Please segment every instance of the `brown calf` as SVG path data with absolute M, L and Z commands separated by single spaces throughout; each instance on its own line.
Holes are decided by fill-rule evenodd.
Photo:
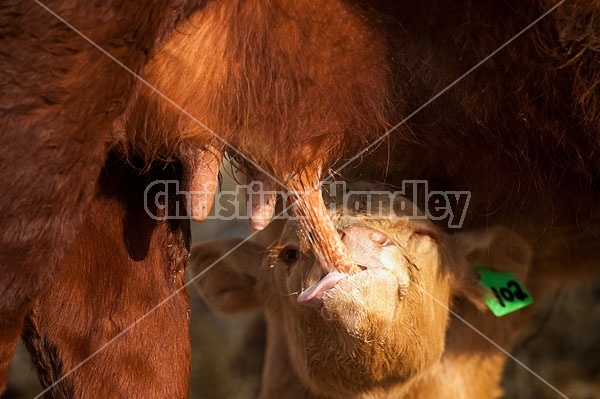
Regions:
M 280 239 L 274 247 L 268 249 L 248 242 L 208 270 L 206 269 L 237 244 L 240 240 L 210 241 L 195 246 L 192 251 L 193 273 L 207 272 L 196 281 L 200 292 L 209 305 L 223 312 L 232 313 L 259 307 L 264 310 L 268 327 L 266 357 L 261 398 L 406 398 L 463 397 L 493 398 L 501 395 L 499 384 L 506 356 L 459 320 L 449 318 L 449 308 L 502 347 L 510 350 L 526 317 L 526 311 L 498 319 L 482 308 L 483 290 L 479 287 L 475 265 L 486 265 L 498 271 L 511 271 L 525 282 L 531 260 L 531 251 L 527 242 L 504 228 L 446 235 L 428 221 L 392 218 L 389 213 L 379 219 L 368 218 L 364 209 L 354 214 L 341 214 L 338 209 L 333 218 L 343 242 L 362 270 L 357 274 L 328 273 L 313 255 L 304 233 L 295 222 L 288 222 Z M 399 200 L 394 206 L 397 213 L 400 208 Z

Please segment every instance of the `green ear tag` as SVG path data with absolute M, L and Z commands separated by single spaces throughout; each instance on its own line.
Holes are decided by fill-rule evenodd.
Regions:
M 495 316 L 500 317 L 518 310 L 530 305 L 533 301 L 532 297 L 523 286 L 519 280 L 511 273 L 505 272 L 495 272 L 486 267 L 477 267 L 476 270 L 481 275 L 480 283 L 489 289 L 491 293 L 485 300 L 487 305 Z

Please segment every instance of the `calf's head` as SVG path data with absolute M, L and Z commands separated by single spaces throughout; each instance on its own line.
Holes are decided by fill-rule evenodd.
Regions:
M 400 389 L 441 359 L 444 351 L 449 312 L 454 300 L 469 301 L 481 308 L 483 292 L 479 287 L 475 266 L 484 262 L 492 268 L 508 270 L 524 275 L 531 256 L 527 244 L 502 227 L 476 233 L 449 235 L 439 231 L 428 220 L 407 218 L 401 209 L 414 206 L 402 197 L 389 202 L 371 199 L 371 215 L 374 211 L 378 216 L 374 218 L 363 209 L 337 207 L 331 217 L 341 239 L 361 271 L 351 274 L 332 272 L 317 261 L 311 250 L 310 240 L 296 222 L 289 221 L 277 242 L 267 249 L 252 243 L 242 243 L 238 240 L 202 243 L 192 250 L 193 273 L 200 273 L 219 260 L 196 281 L 203 298 L 216 309 L 230 313 L 259 306 L 264 310 L 269 327 L 284 344 L 292 367 L 298 378 L 310 391 L 333 397 L 352 395 L 377 390 Z M 366 205 L 366 200 L 352 203 Z M 238 245 L 230 255 L 222 257 Z

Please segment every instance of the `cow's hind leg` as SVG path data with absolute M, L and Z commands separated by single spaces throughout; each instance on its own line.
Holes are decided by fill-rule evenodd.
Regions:
M 188 258 L 189 223 L 185 220 L 154 221 L 144 210 L 144 190 L 149 179 L 120 161 L 112 160 L 103 171 L 99 181 L 99 187 L 80 232 L 55 278 L 52 288 L 47 290 L 36 303 L 26 322 L 24 340 L 34 359 L 43 387 L 49 387 L 66 375 L 62 381 L 47 392 L 47 396 L 76 398 L 105 397 L 184 398 L 188 395 L 190 352 L 188 321 L 189 310 L 183 272 Z M 169 296 L 173 297 L 159 306 Z
M 79 228 L 106 155 L 106 142 L 111 140 L 111 132 L 119 130 L 127 113 L 135 87 L 135 78 L 56 17 L 34 2 L 15 0 L 5 0 L 0 7 L 0 133 L 3 144 L 0 148 L 0 268 L 0 393 L 4 388 L 8 368 L 23 326 L 23 320 L 41 290 L 52 283 L 52 278 Z M 135 72 L 141 73 L 159 38 L 199 2 L 142 0 L 134 2 L 89 0 L 76 6 L 61 0 L 49 0 L 42 2 Z

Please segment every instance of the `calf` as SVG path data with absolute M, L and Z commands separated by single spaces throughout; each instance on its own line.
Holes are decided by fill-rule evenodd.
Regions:
M 510 271 L 525 280 L 531 259 L 531 250 L 524 240 L 502 227 L 476 232 L 449 235 L 440 231 L 430 221 L 409 219 L 400 211 L 402 203 L 412 206 L 407 200 L 398 199 L 393 203 L 380 202 L 388 213 L 376 219 L 368 216 L 364 208 L 354 213 L 339 207 L 332 215 L 342 241 L 362 271 L 354 274 L 330 272 L 314 258 L 305 233 L 296 222 L 287 222 L 280 239 L 269 249 L 253 243 L 245 243 L 237 250 L 221 260 L 222 256 L 241 243 L 237 240 L 205 242 L 192 249 L 192 266 L 195 273 L 207 272 L 196 282 L 201 295 L 215 309 L 229 313 L 261 307 L 264 311 L 268 327 L 267 347 L 261 398 L 307 398 L 497 397 L 502 393 L 498 386 L 506 356 L 460 321 L 448 319 L 451 309 L 506 350 L 516 339 L 517 322 L 522 322 L 526 311 L 498 319 L 482 309 L 483 290 L 479 286 L 475 265 L 486 265 L 498 271 Z

